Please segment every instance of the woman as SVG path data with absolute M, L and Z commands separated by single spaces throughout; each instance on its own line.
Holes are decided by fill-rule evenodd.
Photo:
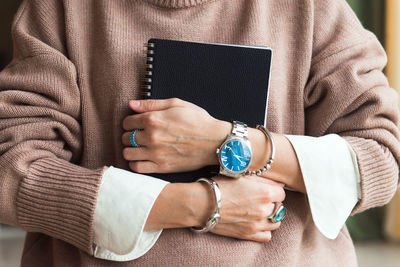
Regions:
M 0 75 L 1 120 L 0 124 L 1 208 L 1 222 L 21 227 L 29 231 L 22 258 L 22 266 L 261 266 L 318 266 L 322 264 L 336 266 L 356 266 L 353 244 L 343 224 L 347 215 L 387 203 L 397 188 L 399 151 L 397 98 L 381 71 L 386 61 L 384 52 L 374 36 L 365 31 L 344 1 L 303 1 L 151 0 L 98 1 L 52 0 L 32 0 L 23 2 L 13 24 L 15 51 L 14 60 Z M 206 183 L 169 184 L 153 178 L 129 172 L 129 168 L 140 173 L 184 171 L 216 162 L 215 150 L 232 130 L 231 123 L 214 120 L 203 110 L 189 103 L 176 100 L 127 102 L 140 96 L 140 81 L 144 74 L 143 44 L 151 37 L 189 41 L 270 46 L 274 50 L 267 122 L 275 140 L 276 158 L 271 168 L 260 177 L 250 176 L 234 180 L 220 176 L 214 178 L 222 191 L 221 218 L 211 233 L 197 234 L 185 228 L 193 226 L 202 227 L 214 209 L 213 192 Z M 265 135 L 257 129 L 248 129 L 255 155 L 251 170 L 259 169 L 268 159 L 271 147 Z M 284 200 L 289 215 L 279 224 L 268 219 L 276 204 Z M 132 137 L 141 147 L 132 147 L 131 136 L 134 129 L 145 129 Z M 199 135 L 200 127 L 212 127 L 212 133 Z M 341 159 L 342 171 L 330 162 Z M 283 192 L 283 184 L 295 191 Z M 186 153 L 195 147 L 198 154 Z M 361 187 L 357 196 L 357 184 Z

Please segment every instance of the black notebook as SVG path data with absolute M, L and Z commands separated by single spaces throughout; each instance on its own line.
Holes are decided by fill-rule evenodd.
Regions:
M 146 74 L 143 94 L 144 98 L 161 99 L 176 97 L 193 103 L 205 109 L 212 116 L 218 119 L 228 121 L 238 120 L 245 123 L 250 127 L 255 127 L 259 124 L 265 126 L 266 118 L 268 93 L 272 51 L 267 47 L 188 42 L 158 39 L 149 39 L 148 44 Z M 219 166 L 210 166 L 193 172 L 161 174 L 153 174 L 151 175 L 172 182 L 191 182 L 201 177 L 210 177 L 219 172 Z

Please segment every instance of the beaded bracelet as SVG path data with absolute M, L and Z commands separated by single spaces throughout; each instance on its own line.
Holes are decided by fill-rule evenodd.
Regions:
M 271 147 L 271 155 L 265 166 L 257 170 L 253 171 L 247 171 L 246 170 L 245 175 L 256 175 L 258 176 L 269 169 L 270 169 L 275 157 L 275 145 L 274 140 L 271 134 L 265 127 L 261 125 L 257 125 L 257 129 L 261 130 L 268 139 L 270 143 Z

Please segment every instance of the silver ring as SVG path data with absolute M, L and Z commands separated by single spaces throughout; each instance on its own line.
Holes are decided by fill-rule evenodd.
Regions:
M 268 218 L 272 223 L 276 223 L 282 221 L 285 217 L 287 213 L 287 210 L 282 203 L 275 203 L 275 206 L 274 211 Z
M 135 139 L 135 135 L 138 130 L 139 132 L 139 129 L 135 129 L 131 132 L 130 139 L 130 140 L 132 147 L 136 148 L 140 147 L 140 145 L 136 143 Z

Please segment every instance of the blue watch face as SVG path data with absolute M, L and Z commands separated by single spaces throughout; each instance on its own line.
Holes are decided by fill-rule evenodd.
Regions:
M 232 140 L 224 145 L 221 150 L 221 161 L 225 168 L 231 171 L 238 172 L 242 171 L 247 168 L 250 163 L 251 159 L 251 152 L 249 147 L 243 142 L 239 140 Z

